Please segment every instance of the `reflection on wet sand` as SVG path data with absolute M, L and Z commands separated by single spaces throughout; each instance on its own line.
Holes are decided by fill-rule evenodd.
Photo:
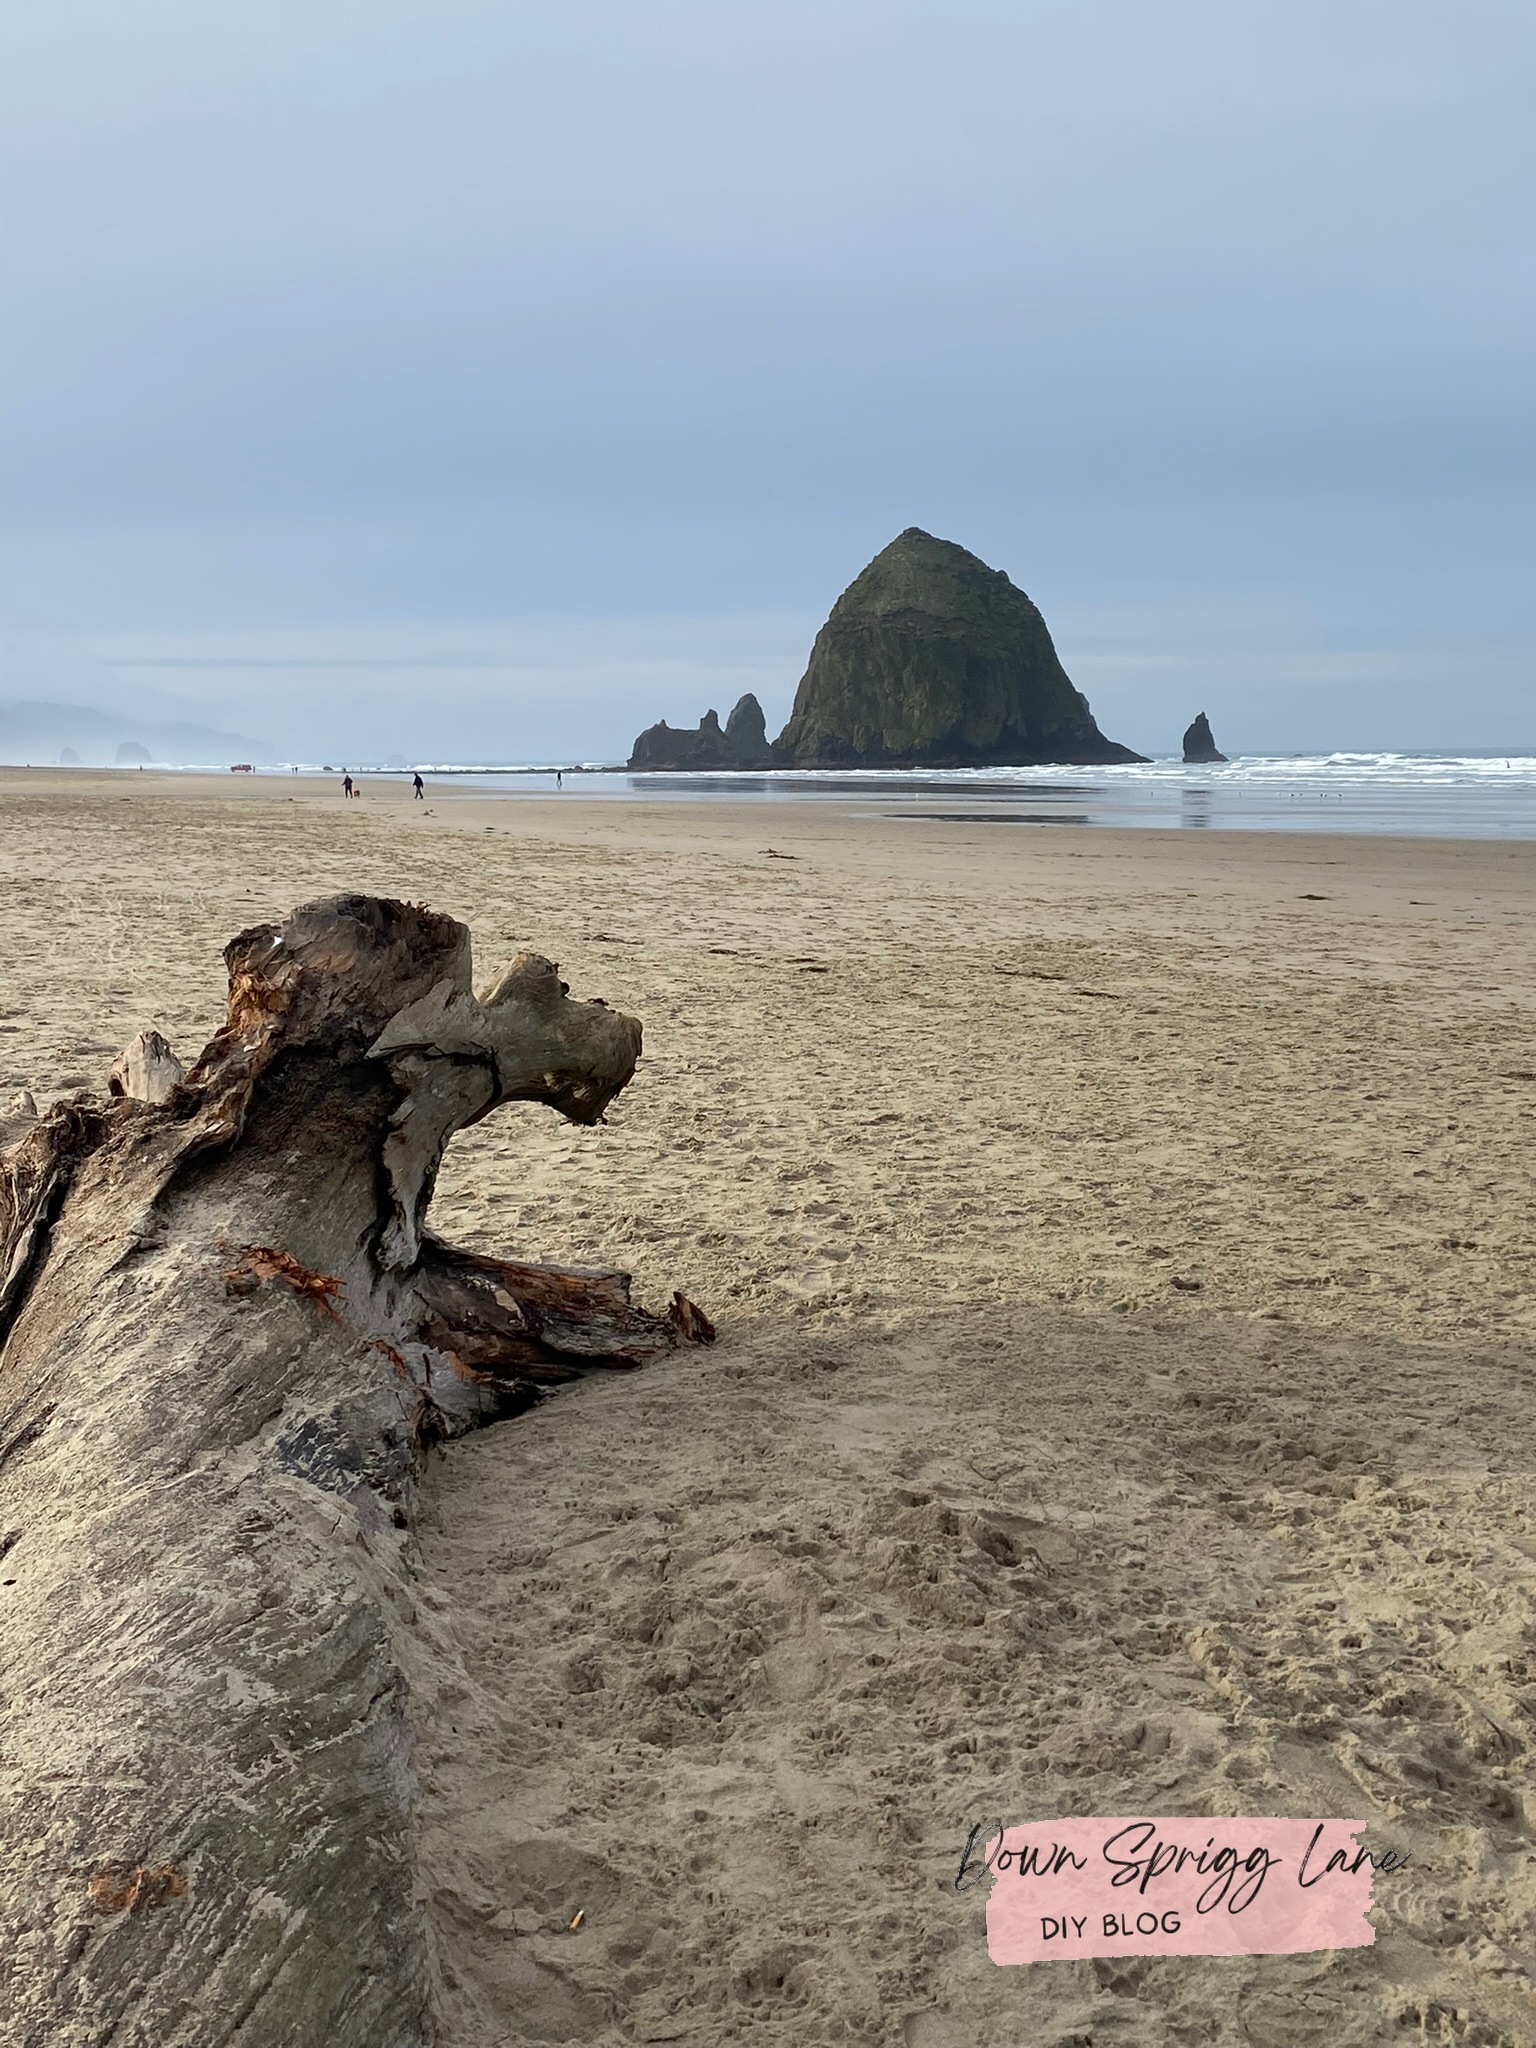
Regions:
M 559 790 L 552 771 L 449 771 L 453 779 L 432 788 L 447 799 L 496 793 L 544 802 L 583 796 L 619 801 L 668 802 L 725 798 L 754 804 L 809 801 L 868 818 L 902 816 L 956 824 L 1001 817 L 1020 823 L 1076 822 L 1103 827 L 1204 828 L 1536 839 L 1536 759 L 1377 756 L 1298 759 L 1239 757 L 1223 767 L 1201 768 L 1168 762 L 1090 770 L 885 771 L 652 774 L 569 769 Z M 922 810 L 940 796 L 957 808 Z

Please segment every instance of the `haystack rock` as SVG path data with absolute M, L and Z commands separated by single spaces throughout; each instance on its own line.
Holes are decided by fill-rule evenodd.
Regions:
M 716 710 L 708 710 L 697 729 L 671 729 L 664 720 L 644 731 L 636 739 L 628 765 L 632 769 L 663 770 L 751 769 L 773 765 L 762 709 L 754 694 L 748 693 L 739 698 L 722 731 Z
M 1202 711 L 1185 731 L 1183 738 L 1183 759 L 1186 764 L 1217 764 L 1226 762 L 1228 758 L 1217 749 L 1207 715 Z
M 898 768 L 1124 763 L 1145 758 L 1103 736 L 1060 662 L 1041 613 L 1010 579 L 963 548 L 914 528 L 907 529 L 869 564 L 838 600 L 816 640 L 787 726 L 773 747 L 783 766 Z

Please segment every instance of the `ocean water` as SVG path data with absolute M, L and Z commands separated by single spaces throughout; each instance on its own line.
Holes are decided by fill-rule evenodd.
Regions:
M 1381 753 L 1238 757 L 1225 765 L 1192 768 L 1176 760 L 1091 769 L 1061 767 L 941 771 L 785 771 L 720 774 L 633 774 L 592 765 L 564 771 L 564 792 L 556 790 L 553 769 L 487 770 L 454 764 L 422 765 L 423 774 L 452 775 L 449 787 L 557 799 L 562 794 L 616 800 L 692 800 L 727 797 L 760 804 L 811 799 L 892 817 L 976 823 L 1264 830 L 1536 839 L 1536 754 Z

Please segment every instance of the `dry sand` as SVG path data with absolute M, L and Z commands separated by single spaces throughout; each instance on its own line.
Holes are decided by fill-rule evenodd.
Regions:
M 596 1379 L 450 1452 L 428 1484 L 419 1611 L 423 1840 L 457 2048 L 549 2041 L 1001 2048 L 1217 2043 L 1536 2042 L 1532 1141 L 1536 1134 L 1536 845 L 912 824 L 820 805 L 632 804 L 406 793 L 374 784 L 350 807 L 319 786 L 17 772 L 0 776 L 5 964 L 0 1086 L 98 1086 L 111 1053 L 148 1023 L 193 1050 L 222 1010 L 221 944 L 239 927 L 337 887 L 426 898 L 473 926 L 483 971 L 528 943 L 646 1023 L 647 1059 L 604 1130 L 574 1132 L 540 1110 L 505 1114 L 458 1142 L 435 1213 L 445 1235 L 520 1254 L 629 1265 L 651 1301 L 680 1285 L 719 1319 L 720 1344 L 637 1376 Z M 1333 1956 L 993 1967 L 984 1951 L 982 1895 L 950 1884 L 972 1822 L 1135 1812 L 1357 1814 L 1413 1863 L 1378 1883 L 1377 1946 Z

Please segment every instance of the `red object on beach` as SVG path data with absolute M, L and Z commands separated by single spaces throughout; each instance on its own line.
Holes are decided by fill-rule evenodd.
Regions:
M 236 773 L 247 773 L 254 772 L 253 768 L 253 764 L 245 763 L 239 764 L 232 764 L 229 772 Z

